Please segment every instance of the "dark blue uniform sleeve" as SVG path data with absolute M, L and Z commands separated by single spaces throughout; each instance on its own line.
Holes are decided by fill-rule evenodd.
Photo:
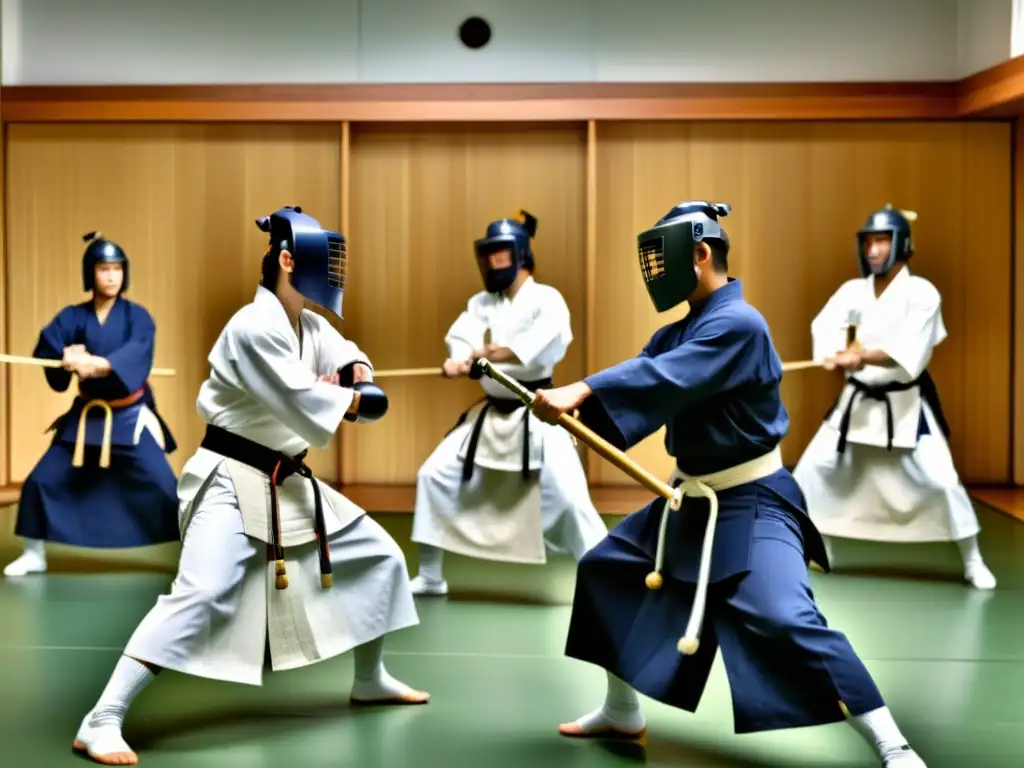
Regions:
M 77 340 L 79 325 L 79 306 L 69 306 L 60 311 L 42 330 L 33 353 L 34 357 L 52 360 L 62 360 L 64 353 L 64 347 L 83 342 Z M 69 387 L 73 374 L 62 368 L 47 368 L 43 369 L 48 384 L 55 392 L 65 392 Z
M 766 336 L 742 318 L 727 316 L 707 323 L 689 339 L 671 349 L 656 352 L 656 348 L 649 344 L 639 356 L 585 378 L 593 393 L 580 410 L 580 416 L 589 426 L 622 450 L 626 450 L 658 430 L 679 413 L 706 404 L 717 395 L 759 378 L 771 350 Z
M 132 304 L 129 309 L 130 334 L 127 341 L 115 351 L 105 355 L 111 366 L 111 375 L 125 388 L 122 396 L 126 396 L 142 388 L 149 377 L 153 361 L 155 341 L 155 325 L 149 313 L 142 307 Z

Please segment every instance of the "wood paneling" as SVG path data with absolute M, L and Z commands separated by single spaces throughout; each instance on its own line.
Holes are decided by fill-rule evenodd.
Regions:
M 986 487 L 970 488 L 970 494 L 973 499 L 986 505 L 1020 522 L 1024 522 L 1024 489 L 1018 488 Z
M 157 323 L 156 366 L 176 368 L 176 378 L 152 380 L 159 407 L 181 446 L 170 460 L 177 471 L 201 441 L 203 426 L 194 409 L 199 387 L 208 374 L 207 355 L 227 319 L 254 296 L 266 237 L 253 221 L 283 205 L 299 204 L 329 227 L 339 226 L 339 155 L 338 125 L 170 125 L 148 124 L 79 125 L 8 125 L 7 170 L 9 252 L 19 255 L 8 263 L 9 340 L 12 353 L 30 355 L 40 329 L 62 306 L 86 300 L 81 284 L 82 233 L 97 229 L 124 246 L 132 263 L 129 297 L 146 307 Z M 47 388 L 40 368 L 8 365 L 11 378 L 12 414 L 12 480 L 22 480 L 48 445 L 44 429 L 68 403 L 72 394 L 57 395 Z M 332 442 L 328 451 L 312 451 L 311 462 L 326 480 L 337 478 L 337 446 Z
M 196 86 L 4 86 L 1 117 L 5 122 L 76 121 L 395 121 L 400 122 L 650 120 L 774 120 L 952 119 L 958 116 L 958 82 L 861 83 L 613 83 L 519 84 Z
M 1015 229 L 1013 251 L 1014 268 L 1013 273 L 1013 288 L 1014 294 L 1013 335 L 1014 339 L 1012 384 L 1013 388 L 1013 432 L 1011 445 L 1013 466 L 1012 480 L 1015 484 L 1024 485 L 1024 243 L 1021 238 L 1024 234 L 1024 121 L 1018 120 L 1014 129 L 1014 156 L 1013 173 Z
M 0 125 L 0 163 L 0 352 L 8 352 L 7 341 L 7 319 L 9 303 L 6 281 L 7 270 L 6 223 L 5 143 L 3 138 L 7 127 Z M 2 450 L 0 457 L 0 486 L 6 484 L 10 479 L 11 449 L 12 441 L 9 432 L 9 415 L 10 411 L 9 392 L 9 365 L 0 364 L 0 446 Z
M 350 259 L 351 295 L 346 298 L 346 333 L 368 353 L 378 369 L 440 367 L 446 355 L 443 336 L 474 293 L 483 289 L 471 246 L 492 220 L 516 215 L 522 207 L 540 219 L 535 243 L 536 279 L 560 289 L 572 313 L 574 341 L 564 362 L 556 369 L 556 381 L 566 383 L 584 374 L 584 333 L 587 133 L 584 125 L 559 125 L 353 126 Z M 414 483 L 417 470 L 464 409 L 481 396 L 479 384 L 465 380 L 454 382 L 439 377 L 381 381 L 392 399 L 388 417 L 375 425 L 345 425 L 352 432 L 351 469 L 345 483 Z
M 1017 56 L 961 80 L 958 85 L 959 98 L 957 111 L 961 117 L 976 116 L 992 117 L 1020 115 L 1024 109 L 1024 57 Z
M 660 317 L 652 310 L 635 263 L 635 235 L 684 198 L 725 200 L 735 207 L 726 222 L 734 243 L 731 270 L 744 281 L 748 299 L 764 313 L 784 361 L 810 355 L 809 323 L 841 281 L 857 276 L 852 237 L 868 212 L 888 201 L 919 211 L 913 268 L 942 291 L 949 339 L 938 348 L 932 367 L 952 429 L 953 454 L 967 482 L 1007 482 L 1011 476 L 1011 438 L 1024 422 L 1011 420 L 1011 129 L 999 123 L 658 122 L 257 124 L 18 124 L 7 126 L 7 254 L 6 312 L 11 352 L 29 355 L 39 329 L 62 306 L 85 299 L 78 281 L 83 232 L 98 228 L 124 245 L 133 261 L 133 297 L 149 309 L 158 323 L 157 365 L 177 368 L 178 377 L 154 381 L 158 402 L 182 446 L 171 462 L 178 470 L 202 437 L 194 399 L 208 372 L 205 356 L 224 323 L 254 292 L 264 240 L 252 220 L 284 204 L 298 204 L 349 237 L 351 279 L 342 328 L 382 369 L 439 366 L 445 355 L 443 334 L 480 285 L 471 246 L 489 221 L 526 209 L 538 215 L 537 279 L 560 289 L 572 310 L 575 340 L 555 379 L 562 384 L 636 354 L 656 327 L 682 315 L 684 308 Z M 416 471 L 463 410 L 481 396 L 478 383 L 435 377 L 382 381 L 393 403 L 387 418 L 375 425 L 343 425 L 342 440 L 312 458 L 321 477 L 364 486 L 414 483 Z M 68 400 L 46 390 L 39 369 L 5 366 L 13 385 L 10 433 L 3 444 L 13 470 L 8 481 L 22 480 L 47 445 L 44 429 Z M 788 375 L 782 391 L 793 422 L 783 453 L 795 463 L 839 387 L 835 375 L 811 370 Z M 672 468 L 657 434 L 632 452 L 645 466 L 663 477 Z M 631 485 L 630 480 L 596 456 L 588 458 L 592 484 Z
M 743 280 L 747 299 L 766 316 L 782 360 L 803 360 L 811 355 L 809 323 L 842 281 L 858 276 L 853 247 L 854 234 L 869 212 L 888 202 L 917 211 L 915 272 L 932 281 L 943 295 L 943 311 L 950 338 L 937 349 L 931 366 L 951 425 L 953 454 L 963 478 L 977 482 L 1004 482 L 1009 478 L 1011 309 L 1010 282 L 1010 130 L 1005 124 L 803 124 L 675 123 L 600 124 L 598 132 L 598 265 L 595 304 L 605 309 L 596 315 L 597 368 L 636 354 L 657 327 L 684 315 L 685 307 L 660 317 L 651 306 L 635 263 L 635 234 L 652 224 L 681 199 L 705 199 L 732 203 L 734 210 L 725 223 L 733 243 L 729 272 Z M 839 389 L 837 377 L 818 369 L 787 375 L 782 392 L 791 417 L 790 433 L 783 445 L 785 461 L 795 464 Z M 631 452 L 648 469 L 667 476 L 673 464 L 663 451 L 660 431 Z M 609 464 L 598 463 L 590 480 L 599 483 L 630 482 Z M 983 270 L 975 259 L 984 256 Z

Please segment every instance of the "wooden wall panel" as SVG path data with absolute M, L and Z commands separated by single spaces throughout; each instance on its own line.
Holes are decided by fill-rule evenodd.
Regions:
M 159 403 L 182 445 L 171 461 L 178 470 L 203 434 L 193 403 L 207 371 L 206 356 L 224 321 L 254 293 L 263 241 L 252 220 L 282 204 L 301 204 L 327 226 L 338 226 L 348 210 L 351 284 L 345 303 L 344 331 L 370 354 L 378 368 L 439 366 L 444 357 L 443 333 L 480 286 L 470 246 L 489 220 L 527 209 L 539 216 L 537 279 L 559 287 L 570 305 L 576 339 L 555 377 L 562 384 L 636 354 L 655 328 L 686 311 L 655 315 L 635 262 L 635 234 L 684 198 L 708 198 L 732 202 L 733 273 L 745 280 L 748 299 L 765 314 L 783 360 L 805 359 L 810 353 L 809 322 L 841 281 L 857 276 L 852 235 L 869 211 L 888 201 L 919 211 L 913 267 L 942 291 L 949 339 L 938 348 L 932 367 L 953 432 L 954 459 L 968 482 L 1005 482 L 1011 478 L 1011 436 L 1024 433 L 1024 417 L 1011 410 L 1011 127 L 993 123 L 657 123 L 595 123 L 596 152 L 588 159 L 588 124 L 355 124 L 348 142 L 337 124 L 17 124 L 8 126 L 6 235 L 8 259 L 0 335 L 14 354 L 30 354 L 38 329 L 62 306 L 85 299 L 78 282 L 82 232 L 97 228 L 124 244 L 133 260 L 133 296 L 151 311 L 158 323 L 157 365 L 177 368 L 178 378 L 154 381 Z M 435 378 L 386 381 L 393 409 L 380 425 L 345 425 L 344 471 L 337 444 L 313 455 L 320 476 L 355 483 L 413 483 L 416 470 L 464 408 L 479 397 L 478 384 Z M 15 483 L 23 479 L 48 443 L 43 430 L 68 400 L 46 390 L 39 369 L 5 366 L 15 408 L 3 407 L 5 376 L 0 376 L 0 435 Z M 836 376 L 813 370 L 787 375 L 783 394 L 793 422 L 783 453 L 795 463 L 839 387 Z M 657 434 L 631 452 L 654 472 L 665 476 L 672 468 Z M 591 456 L 591 482 L 630 485 L 630 481 L 605 462 Z M 351 201 L 341 200 L 346 178 L 351 184 Z M 594 215 L 588 222 L 588 182 Z M 10 434 L 2 440 L 8 410 Z
M 85 300 L 80 283 L 81 235 L 97 228 L 127 250 L 132 266 L 130 297 L 145 306 L 157 321 L 156 366 L 177 368 L 176 378 L 152 380 L 158 404 L 181 445 L 170 461 L 178 471 L 202 438 L 203 426 L 195 411 L 196 394 L 208 373 L 207 356 L 225 321 L 254 295 L 266 236 L 255 227 L 254 219 L 286 204 L 299 204 L 329 227 L 339 225 L 339 125 L 20 124 L 7 127 L 8 251 L 19 255 L 8 264 L 9 334 L 11 352 L 30 355 L 40 328 L 63 306 Z M 42 432 L 72 397 L 50 392 L 38 367 L 10 366 L 13 433 L 12 480 L 22 481 L 47 446 L 48 436 Z M 325 480 L 338 477 L 336 440 L 327 451 L 311 451 L 311 463 Z
M 6 227 L 5 202 L 6 204 L 5 148 L 4 136 L 7 126 L 0 126 L 0 352 L 8 352 L 7 341 L 7 317 L 9 306 L 6 278 L 7 270 Z M 9 396 L 9 385 L 10 365 L 0 364 L 0 448 L 3 452 L 0 456 L 0 487 L 8 483 L 11 460 L 11 443 L 8 420 L 10 409 Z
M 1018 119 L 1014 127 L 1014 162 L 1013 167 L 1014 207 L 1013 213 L 1015 225 L 1013 258 L 1014 262 L 1013 285 L 1015 310 L 1013 315 L 1014 331 L 1013 364 L 1013 429 L 1012 438 L 1013 484 L 1024 485 L 1024 241 L 1022 237 L 1024 233 L 1024 120 Z
M 598 264 L 594 303 L 605 310 L 596 313 L 596 367 L 604 367 L 637 353 L 654 329 L 685 314 L 685 307 L 658 317 L 650 304 L 636 264 L 635 234 L 653 223 L 681 199 L 706 199 L 731 203 L 735 210 L 725 222 L 733 243 L 730 271 L 744 282 L 747 299 L 764 313 L 783 361 L 806 359 L 811 351 L 809 323 L 842 281 L 858 276 L 853 247 L 854 234 L 869 212 L 888 202 L 917 211 L 915 272 L 931 280 L 942 294 L 949 339 L 937 349 L 931 365 L 952 430 L 953 454 L 962 476 L 969 482 L 1009 481 L 1010 429 L 1011 274 L 1010 129 L 1006 124 L 676 123 L 606 123 L 598 125 Z M 818 369 L 787 375 L 782 392 L 791 417 L 791 430 L 783 445 L 785 461 L 795 464 L 840 387 L 838 376 Z M 662 432 L 636 446 L 631 453 L 653 471 L 667 476 L 673 464 L 662 449 Z M 592 483 L 629 483 L 613 466 L 593 464 Z
M 379 369 L 440 366 L 446 355 L 442 337 L 481 284 L 471 246 L 491 220 L 514 215 L 523 207 L 540 219 L 535 245 L 538 281 L 558 287 L 572 311 L 574 340 L 565 361 L 556 369 L 556 382 L 566 383 L 583 375 L 585 343 L 586 125 L 354 125 L 352 131 L 350 295 L 346 297 L 346 333 L 366 351 Z M 345 465 L 352 468 L 346 483 L 414 483 L 417 469 L 466 407 L 481 396 L 477 382 L 452 382 L 439 377 L 382 381 L 392 401 L 388 417 L 376 425 L 345 425 L 353 434 Z

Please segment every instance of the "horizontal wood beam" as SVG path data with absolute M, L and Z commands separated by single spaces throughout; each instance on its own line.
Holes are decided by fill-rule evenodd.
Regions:
M 958 118 L 961 93 L 957 82 L 915 82 L 907 83 L 721 83 L 665 84 L 637 83 L 385 85 L 120 86 L 7 86 L 0 89 L 0 116 L 4 122 L 139 121 L 147 122 L 214 121 L 304 122 L 309 121 L 392 122 L 508 122 L 616 120 L 933 120 Z
M 959 83 L 959 98 L 958 111 L 962 117 L 990 118 L 1013 117 L 1024 113 L 1024 57 L 1016 57 L 964 79 Z

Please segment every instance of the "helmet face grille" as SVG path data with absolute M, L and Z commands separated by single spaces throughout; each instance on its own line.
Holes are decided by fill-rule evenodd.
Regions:
M 329 255 L 328 260 L 328 283 L 331 287 L 344 290 L 347 278 L 347 248 L 345 243 L 339 238 L 332 236 L 328 236 Z
M 644 280 L 649 283 L 662 277 L 665 273 L 664 243 L 662 238 L 642 242 L 639 247 L 639 261 Z

